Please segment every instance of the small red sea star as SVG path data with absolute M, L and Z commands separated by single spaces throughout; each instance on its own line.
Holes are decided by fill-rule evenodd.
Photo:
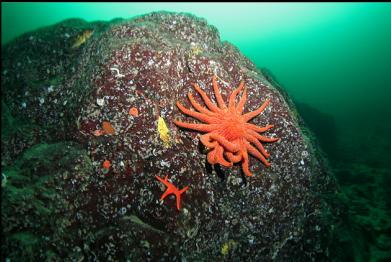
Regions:
M 185 192 L 189 187 L 187 186 L 184 188 L 180 190 L 171 183 L 168 181 L 168 177 L 166 175 L 164 179 L 158 176 L 155 176 L 157 179 L 165 185 L 167 186 L 167 188 L 163 195 L 161 196 L 160 200 L 162 200 L 166 197 L 171 194 L 174 194 L 176 197 L 176 204 L 178 211 L 180 208 L 180 206 L 181 194 Z
M 258 134 L 268 130 L 274 126 L 269 124 L 263 128 L 247 122 L 261 113 L 271 101 L 268 99 L 256 110 L 242 115 L 247 97 L 247 91 L 242 80 L 238 88 L 231 93 L 227 106 L 220 93 L 217 83 L 216 76 L 213 76 L 213 87 L 217 105 L 213 103 L 204 91 L 200 88 L 198 84 L 193 84 L 194 88 L 200 95 L 205 103 L 206 107 L 199 104 L 194 98 L 191 93 L 187 94 L 192 105 L 197 111 L 191 110 L 185 107 L 178 101 L 177 106 L 183 113 L 201 121 L 207 124 L 189 123 L 174 120 L 174 123 L 180 127 L 207 133 L 202 135 L 200 139 L 203 145 L 210 149 L 206 157 L 210 164 L 220 164 L 224 166 L 230 167 L 235 163 L 242 162 L 242 168 L 247 177 L 252 175 L 249 169 L 249 154 L 259 159 L 265 166 L 271 166 L 267 159 L 270 155 L 265 149 L 261 142 L 275 142 L 280 138 L 269 138 Z M 235 104 L 236 96 L 243 90 L 244 89 L 242 96 L 236 106 Z

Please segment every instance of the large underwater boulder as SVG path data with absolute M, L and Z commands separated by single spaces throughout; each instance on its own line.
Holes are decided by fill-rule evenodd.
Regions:
M 330 210 L 321 195 L 335 191 L 335 185 L 322 156 L 288 96 L 279 88 L 273 86 L 256 66 L 228 42 L 221 42 L 217 29 L 207 24 L 205 20 L 186 14 L 157 12 L 127 20 L 88 23 L 82 20 L 69 20 L 21 36 L 2 48 L 1 92 L 2 96 L 2 221 L 3 227 L 2 242 L 3 258 L 18 259 L 21 255 L 35 259 L 110 260 L 126 259 L 159 260 L 185 260 L 208 261 L 212 260 L 293 261 L 328 260 L 331 224 L 325 217 Z M 281 138 L 276 142 L 263 144 L 270 155 L 268 168 L 258 159 L 250 157 L 251 177 L 244 175 L 239 163 L 231 167 L 213 166 L 207 162 L 207 150 L 200 142 L 200 133 L 178 127 L 172 120 L 179 119 L 186 122 L 200 123 L 181 112 L 175 104 L 178 100 L 188 108 L 192 108 L 187 96 L 190 91 L 201 105 L 203 101 L 191 85 L 196 82 L 214 102 L 212 78 L 215 74 L 224 100 L 244 80 L 248 94 L 244 112 L 253 111 L 270 98 L 270 105 L 250 122 L 259 126 L 274 125 L 262 135 Z M 177 210 L 175 196 L 159 200 L 166 188 L 155 176 L 166 177 L 179 188 L 190 187 L 181 196 L 181 208 Z

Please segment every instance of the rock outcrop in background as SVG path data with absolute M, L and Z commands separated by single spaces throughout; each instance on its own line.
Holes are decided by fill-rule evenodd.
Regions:
M 2 242 L 3 258 L 29 257 L 33 259 L 112 260 L 120 259 L 209 260 L 287 260 L 292 261 L 329 260 L 333 212 L 323 199 L 325 194 L 334 194 L 336 187 L 321 154 L 285 92 L 270 83 L 260 70 L 229 43 L 220 41 L 218 30 L 192 15 L 158 12 L 128 20 L 117 19 L 110 22 L 87 23 L 81 20 L 70 20 L 23 35 L 2 48 L 2 223 L 3 227 Z M 250 157 L 251 177 L 243 176 L 240 165 L 229 168 L 209 165 L 206 160 L 206 150 L 199 142 L 199 133 L 179 128 L 173 123 L 174 119 L 196 122 L 181 113 L 176 106 L 177 100 L 191 107 L 186 95 L 191 91 L 199 103 L 203 103 L 191 86 L 196 82 L 213 100 L 212 75 L 216 75 L 224 99 L 244 80 L 248 94 L 245 112 L 256 110 L 267 98 L 272 101 L 264 112 L 251 121 L 258 126 L 275 125 L 265 135 L 280 138 L 278 142 L 264 144 L 270 156 L 271 167 L 265 167 L 260 160 Z M 190 186 L 181 199 L 182 207 L 178 212 L 174 196 L 158 201 L 166 189 L 154 176 L 166 177 L 179 188 Z

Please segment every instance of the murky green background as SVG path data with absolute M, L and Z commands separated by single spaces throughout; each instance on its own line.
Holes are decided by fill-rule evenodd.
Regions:
M 267 68 L 296 102 L 305 120 L 317 135 L 330 160 L 343 189 L 350 200 L 358 206 L 372 205 L 366 207 L 384 215 L 388 220 L 367 230 L 373 239 L 366 239 L 366 233 L 362 234 L 362 242 L 371 242 L 362 249 L 364 259 L 371 257 L 387 257 L 384 253 L 391 252 L 390 222 L 391 198 L 391 67 L 391 3 L 385 3 L 132 3 L 2 3 L 2 45 L 17 36 L 34 29 L 53 24 L 67 18 L 82 18 L 88 21 L 101 20 L 110 20 L 117 17 L 128 18 L 154 11 L 166 11 L 187 12 L 206 19 L 219 30 L 222 39 L 233 43 L 260 68 Z M 357 231 L 371 224 L 371 214 L 365 213 L 358 214 L 362 217 L 351 220 L 359 225 Z M 369 186 L 355 183 L 358 176 L 371 176 L 376 177 Z M 357 193 L 372 188 L 381 203 L 370 201 L 366 195 Z M 363 217 L 367 219 L 366 224 L 360 224 Z M 378 237 L 383 241 L 379 249 Z

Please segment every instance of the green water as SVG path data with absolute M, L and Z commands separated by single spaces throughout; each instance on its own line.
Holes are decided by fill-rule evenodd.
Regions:
M 25 32 L 56 23 L 68 18 L 82 18 L 88 21 L 103 20 L 110 20 L 117 17 L 128 18 L 159 10 L 191 13 L 204 18 L 219 30 L 221 38 L 234 44 L 260 68 L 267 68 L 295 101 L 307 123 L 317 135 L 329 158 L 348 200 L 354 202 L 352 208 L 363 206 L 371 212 L 356 213 L 351 219 L 360 228 L 366 227 L 371 236 L 370 240 L 365 233 L 358 233 L 365 255 L 357 255 L 358 260 L 385 258 L 391 251 L 390 221 L 391 199 L 390 187 L 391 183 L 391 120 L 391 3 L 383 3 L 209 3 L 97 3 L 93 4 L 79 3 L 2 3 L 2 45 Z M 372 189 L 374 197 L 370 198 L 362 193 Z M 375 214 L 379 214 L 386 219 L 378 222 Z M 356 182 L 367 179 L 368 183 Z

